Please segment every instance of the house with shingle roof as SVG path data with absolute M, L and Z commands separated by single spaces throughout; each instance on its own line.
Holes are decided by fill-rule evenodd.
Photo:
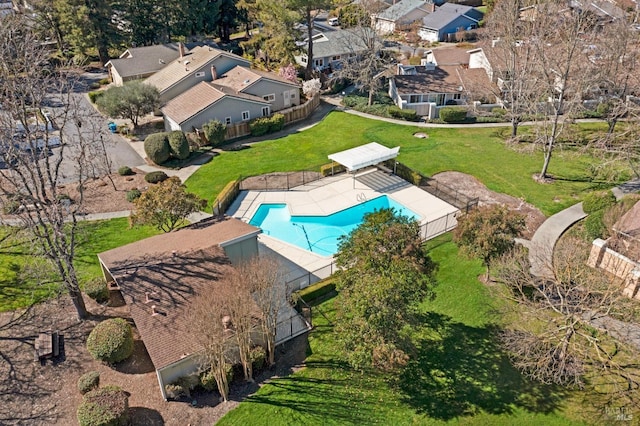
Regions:
M 421 25 L 418 34 L 422 40 L 433 42 L 442 41 L 448 41 L 457 32 L 461 30 L 465 31 L 477 28 L 479 23 L 483 18 L 484 14 L 476 8 L 469 6 L 451 3 L 446 3 L 437 8 L 431 13 L 422 18 Z
M 211 81 L 217 79 L 219 75 L 223 74 L 237 66 L 250 67 L 250 62 L 246 59 L 226 51 L 207 46 L 197 46 L 176 59 L 145 80 L 145 83 L 156 87 L 160 94 L 161 103 L 165 103 L 200 83 L 204 81 Z
M 360 53 L 366 51 L 367 47 L 365 41 L 372 32 L 368 34 L 359 34 L 358 31 L 368 31 L 364 28 L 359 30 L 353 29 L 347 29 L 331 31 L 320 33 L 313 37 L 313 68 L 318 71 L 331 71 L 340 66 L 341 62 L 350 58 L 355 58 Z M 307 48 L 306 42 L 301 47 L 302 53 L 294 58 L 300 66 L 306 67 L 308 59 L 306 52 Z
M 300 85 L 285 79 L 274 73 L 251 69 L 241 66 L 237 66 L 211 82 L 202 82 L 166 103 L 162 110 L 165 120 L 166 131 L 173 130 L 191 131 L 212 120 L 217 120 L 228 125 L 250 120 L 256 118 L 269 116 L 273 113 L 300 104 Z
M 470 57 L 469 51 L 467 48 L 453 47 L 443 47 L 434 49 L 425 51 L 424 60 L 429 63 L 432 63 L 436 66 L 443 66 L 464 65 L 468 66 Z
M 111 80 L 115 85 L 119 86 L 128 81 L 147 78 L 160 70 L 170 63 L 186 53 L 195 47 L 205 45 L 202 43 L 191 43 L 187 44 L 177 43 L 167 43 L 167 44 L 137 47 L 132 47 L 124 51 L 118 58 L 114 58 L 110 60 L 105 64 Z
M 162 397 L 166 399 L 165 385 L 170 384 L 180 377 L 197 372 L 200 367 L 199 353 L 201 349 L 190 332 L 189 311 L 195 297 L 204 292 L 213 292 L 223 299 L 235 291 L 224 277 L 232 272 L 235 265 L 258 254 L 257 236 L 261 230 L 234 218 L 213 218 L 173 232 L 154 236 L 98 254 L 98 258 L 105 278 L 115 288 L 120 291 L 156 371 Z M 281 319 L 289 326 L 279 328 L 276 343 L 282 343 L 308 331 L 308 323 L 284 300 Z
M 420 20 L 429 14 L 435 11 L 436 4 L 440 4 L 444 2 L 437 0 L 401 0 L 388 8 L 372 17 L 374 30 L 380 35 L 384 35 L 392 33 L 397 30 L 400 30 L 416 21 Z

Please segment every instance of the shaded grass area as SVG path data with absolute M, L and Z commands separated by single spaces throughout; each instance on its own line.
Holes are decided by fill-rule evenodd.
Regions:
M 596 160 L 588 154 L 580 153 L 574 149 L 558 149 L 552 159 L 549 172 L 556 178 L 552 184 L 535 183 L 532 176 L 540 171 L 544 159 L 540 151 L 523 152 L 505 145 L 502 128 L 424 128 L 400 125 L 364 118 L 341 112 L 332 112 L 321 122 L 309 129 L 278 139 L 253 144 L 250 149 L 224 152 L 202 167 L 186 183 L 188 189 L 211 202 L 228 182 L 241 176 L 250 176 L 279 171 L 319 170 L 320 165 L 328 163 L 329 154 L 374 141 L 389 147 L 401 146 L 398 160 L 427 175 L 432 175 L 445 171 L 458 171 L 473 175 L 492 190 L 524 199 L 538 207 L 548 216 L 579 201 L 587 191 L 607 186 L 606 182 L 591 182 L 590 167 Z M 576 129 L 584 129 L 588 132 L 603 130 L 603 125 L 593 123 L 573 129 L 574 134 L 580 134 Z M 427 132 L 429 137 L 424 140 L 412 136 L 417 132 Z
M 320 310 L 333 321 L 335 314 L 332 298 L 314 308 L 314 329 L 310 336 L 310 353 L 304 369 L 290 376 L 272 380 L 221 420 L 219 425 L 286 425 L 290 424 L 313 425 L 378 424 L 411 425 L 464 424 L 493 425 L 560 425 L 581 424 L 579 420 L 566 417 L 565 401 L 571 396 L 559 389 L 529 382 L 516 371 L 498 345 L 495 336 L 498 327 L 493 319 L 493 307 L 487 289 L 475 278 L 484 272 L 479 261 L 459 259 L 457 249 L 448 235 L 430 242 L 432 257 L 439 263 L 437 297 L 420 305 L 421 325 L 414 333 L 416 349 L 409 364 L 399 375 L 386 375 L 376 372 L 358 373 L 349 367 L 340 348 L 335 344 L 332 325 L 316 311 Z
M 7 311 L 30 305 L 55 295 L 62 290 L 60 284 L 54 271 L 35 256 L 33 247 L 24 233 L 15 233 L 15 229 L 0 226 L 0 311 Z M 159 232 L 152 227 L 142 227 L 129 229 L 128 218 L 118 218 L 109 220 L 86 222 L 79 222 L 78 227 L 75 264 L 80 282 L 102 275 L 97 257 L 98 253 L 154 235 Z

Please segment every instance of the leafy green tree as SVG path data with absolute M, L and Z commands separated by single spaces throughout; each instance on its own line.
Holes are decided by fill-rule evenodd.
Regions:
M 369 15 L 368 14 L 366 9 L 360 4 L 352 3 L 347 5 L 340 9 L 339 16 L 339 21 L 342 28 L 348 28 L 352 27 L 357 26 L 365 22 Z
M 184 186 L 178 177 L 172 177 L 151 187 L 145 192 L 134 202 L 135 206 L 135 210 L 130 217 L 130 222 L 131 226 L 142 225 L 142 224 L 151 225 L 164 232 L 169 232 L 181 226 L 185 221 L 187 216 L 200 210 L 206 205 L 206 201 L 201 199 L 194 194 L 187 193 Z
M 418 224 L 415 220 L 399 215 L 392 209 L 383 209 L 365 215 L 363 223 L 340 242 L 336 260 L 340 270 L 337 274 L 336 288 L 339 293 L 336 300 L 337 312 L 337 335 L 347 354 L 349 362 L 354 368 L 361 369 L 371 366 L 384 370 L 392 370 L 406 363 L 410 347 L 409 328 L 415 321 L 415 307 L 426 297 L 432 294 L 434 265 L 423 248 Z
M 160 106 L 159 94 L 157 88 L 143 83 L 139 81 L 126 82 L 123 86 L 115 86 L 105 91 L 103 95 L 96 102 L 101 111 L 112 117 L 119 118 L 130 119 L 136 129 L 138 125 L 138 120 L 142 116 L 152 112 Z
M 525 227 L 525 217 L 513 212 L 501 205 L 494 205 L 479 208 L 458 219 L 458 225 L 453 234 L 453 238 L 460 248 L 461 252 L 470 257 L 480 257 L 487 269 L 486 276 L 487 282 L 490 278 L 490 266 L 493 260 L 501 256 L 512 249 L 515 244 L 515 238 L 521 234 Z
M 224 140 L 226 132 L 226 125 L 218 120 L 211 120 L 203 125 L 203 131 L 206 139 L 210 145 L 215 146 L 221 144 Z

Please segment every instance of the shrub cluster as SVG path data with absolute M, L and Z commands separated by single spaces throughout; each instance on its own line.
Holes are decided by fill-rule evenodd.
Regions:
M 584 225 L 586 234 L 589 239 L 593 240 L 593 239 L 606 237 L 607 232 L 607 228 L 603 221 L 605 210 L 601 209 L 589 214 L 585 220 Z
M 144 140 L 144 147 L 147 157 L 153 162 L 157 164 L 161 164 L 167 161 L 170 156 L 170 149 L 167 134 L 163 132 L 151 134 Z
M 200 377 L 196 373 L 191 375 L 185 376 L 179 378 L 174 382 L 165 386 L 165 390 L 168 398 L 173 399 L 178 399 L 184 396 L 184 397 L 191 398 L 191 391 L 195 389 L 196 387 L 201 385 L 201 381 Z
M 402 109 L 396 106 L 389 106 L 387 110 L 390 116 L 394 118 L 401 119 L 407 121 L 418 121 L 419 119 L 415 110 L 407 109 Z
M 141 191 L 136 188 L 135 188 L 128 191 L 127 190 L 126 197 L 127 201 L 132 203 L 133 202 L 141 196 Z
M 251 349 L 250 358 L 252 363 L 252 367 L 255 372 L 260 371 L 265 367 L 266 363 L 266 353 L 265 349 L 261 346 L 256 346 Z
M 467 109 L 464 107 L 444 107 L 440 109 L 439 114 L 440 119 L 446 123 L 456 123 L 465 122 L 467 115 Z
M 252 136 L 260 136 L 278 131 L 282 129 L 284 125 L 284 115 L 275 113 L 270 117 L 263 117 L 252 120 L 249 124 L 250 131 Z
M 102 303 L 109 300 L 109 290 L 106 282 L 104 278 L 98 277 L 100 278 L 95 278 L 88 281 L 84 284 L 84 289 L 86 294 L 91 298 L 97 302 Z
M 583 209 L 585 213 L 590 214 L 600 210 L 602 210 L 616 203 L 616 199 L 614 194 L 609 190 L 605 191 L 600 191 L 591 193 L 586 196 L 583 201 Z
M 132 355 L 134 343 L 132 331 L 131 327 L 127 321 L 121 318 L 113 318 L 101 322 L 92 330 L 87 340 L 87 349 L 94 358 L 101 361 L 109 363 L 116 363 L 126 359 Z
M 128 408 L 128 395 L 120 388 L 116 386 L 105 386 L 105 387 L 93 390 L 85 394 L 82 402 L 77 411 L 77 416 L 80 426 L 113 426 L 126 425 L 129 423 Z
M 168 141 L 170 149 L 171 156 L 172 156 L 180 160 L 188 159 L 190 151 L 189 143 L 185 135 L 182 131 L 173 131 L 168 134 Z
M 215 146 L 219 145 L 224 142 L 226 131 L 226 125 L 218 120 L 212 120 L 204 124 L 202 128 L 205 138 L 211 146 Z
M 145 181 L 152 184 L 156 184 L 164 181 L 168 179 L 168 175 L 165 172 L 161 171 L 154 171 L 147 173 L 145 176 Z
M 104 91 L 92 91 L 88 93 L 88 94 L 90 101 L 94 104 L 96 103 L 98 99 L 104 95 Z
M 134 174 L 133 170 L 128 166 L 121 166 L 118 170 L 118 174 L 121 176 L 129 176 Z
M 363 94 L 356 93 L 344 97 L 342 101 L 343 105 L 365 113 L 385 117 L 400 119 L 407 121 L 417 121 L 420 119 L 415 110 L 404 110 L 396 106 L 390 97 L 383 93 L 378 93 L 374 95 L 373 105 L 368 105 L 368 97 Z
M 78 380 L 77 385 L 79 391 L 83 395 L 99 387 L 100 373 L 96 371 L 89 371 L 81 376 Z
M 200 374 L 200 386 L 207 391 L 217 391 L 217 384 L 215 380 L 213 372 L 210 369 Z M 228 364 L 226 369 L 227 381 L 230 383 L 233 379 L 234 372 L 233 371 L 233 366 L 230 364 Z

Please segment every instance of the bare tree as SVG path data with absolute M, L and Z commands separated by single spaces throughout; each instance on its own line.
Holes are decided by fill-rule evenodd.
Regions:
M 506 111 L 506 116 L 512 124 L 511 138 L 516 138 L 519 125 L 529 111 L 529 104 L 535 101 L 534 97 L 537 81 L 531 76 L 533 69 L 533 48 L 530 40 L 535 36 L 531 32 L 533 26 L 520 19 L 521 0 L 504 0 L 497 3 L 489 15 L 484 35 L 485 41 L 483 51 L 492 64 L 489 86 L 484 89 L 502 101 Z
M 571 116 L 582 108 L 582 100 L 589 81 L 587 68 L 582 60 L 586 40 L 590 40 L 597 27 L 591 14 L 572 8 L 567 8 L 565 2 L 541 2 L 536 5 L 537 10 L 530 22 L 534 36 L 528 40 L 532 45 L 535 70 L 532 76 L 536 81 L 536 99 L 547 100 L 545 107 L 541 108 L 538 103 L 532 103 L 531 115 L 539 122 L 535 128 L 538 139 L 543 146 L 544 159 L 541 171 L 538 177 L 542 180 L 546 179 L 553 151 L 562 132 L 565 121 L 562 116 Z
M 48 52 L 42 47 L 21 16 L 10 16 L 2 19 L 0 29 L 0 158 L 4 167 L 0 171 L 0 202 L 5 210 L 13 213 L 22 227 L 29 231 L 32 236 L 34 254 L 47 259 L 53 264 L 60 279 L 73 302 L 80 319 L 86 318 L 87 313 L 74 264 L 77 228 L 77 216 L 83 209 L 83 184 L 95 171 L 94 165 L 98 152 L 105 154 L 97 130 L 91 123 L 95 122 L 94 111 L 88 112 L 79 105 L 80 97 L 72 95 L 77 81 L 73 78 L 48 68 Z M 63 187 L 70 184 L 77 185 L 78 195 L 71 203 L 65 195 Z M 53 101 L 58 105 L 48 113 L 44 107 Z
M 243 280 L 246 284 L 256 303 L 261 314 L 261 328 L 267 344 L 268 358 L 269 365 L 275 364 L 275 349 L 277 329 L 279 318 L 279 314 L 282 307 L 287 301 L 288 292 L 282 275 L 282 271 L 280 263 L 275 257 L 263 255 L 257 256 L 239 266 L 239 273 Z
M 615 318 L 621 318 L 630 313 L 630 301 L 622 296 L 621 280 L 585 266 L 590 247 L 580 239 L 565 237 L 557 244 L 553 264 L 548 266 L 553 276 L 548 279 L 537 278 L 531 275 L 525 250 L 518 250 L 502 258 L 497 267 L 497 275 L 507 288 L 495 293 L 509 301 L 502 306 L 510 311 L 511 318 L 518 318 L 503 332 L 502 339 L 517 368 L 534 380 L 579 388 L 590 386 L 602 396 L 602 403 L 637 404 L 637 394 L 640 383 L 640 372 L 636 364 L 638 350 L 613 337 L 615 333 L 610 329 L 605 331 L 601 325 Z
M 258 319 L 256 313 L 256 306 L 249 291 L 242 273 L 235 273 L 230 277 L 230 281 L 234 290 L 227 300 L 226 306 L 232 323 L 232 327 L 244 375 L 246 381 L 253 382 L 253 371 L 251 355 L 251 351 L 254 344 L 252 337 L 254 329 L 258 326 Z
M 193 339 L 202 346 L 200 354 L 201 364 L 210 370 L 214 377 L 222 400 L 227 403 L 229 391 L 227 372 L 230 364 L 230 359 L 228 341 L 232 336 L 231 323 L 225 298 L 215 291 L 207 291 L 199 294 L 195 297 L 190 311 L 190 329 Z

